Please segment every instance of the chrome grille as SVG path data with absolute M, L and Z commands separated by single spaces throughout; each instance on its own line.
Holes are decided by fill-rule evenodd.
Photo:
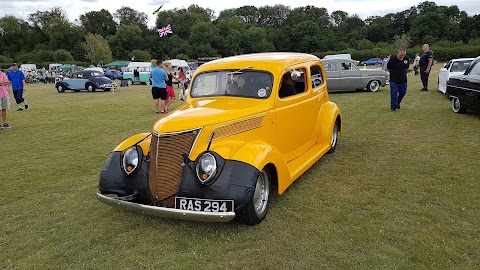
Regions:
M 188 156 L 201 129 L 198 129 L 179 133 L 165 134 L 152 134 L 150 150 L 149 187 L 152 200 L 160 206 L 173 207 L 174 205 L 175 196 L 178 192 L 183 170 L 182 164 L 184 161 L 183 154 Z

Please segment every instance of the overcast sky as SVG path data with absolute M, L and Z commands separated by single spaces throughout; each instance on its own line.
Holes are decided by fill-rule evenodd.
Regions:
M 28 15 L 37 11 L 46 11 L 59 6 L 66 11 L 69 16 L 70 22 L 78 19 L 80 15 L 90 11 L 98 11 L 102 9 L 106 9 L 112 14 L 119 8 L 123 6 L 127 6 L 140 12 L 146 13 L 149 17 L 149 26 L 155 25 L 155 16 L 151 13 L 162 4 L 164 5 L 162 10 L 177 8 L 187 7 L 192 4 L 196 4 L 204 8 L 209 8 L 215 11 L 217 16 L 221 10 L 231 8 L 237 8 L 245 5 L 262 6 L 280 4 L 293 8 L 302 6 L 312 5 L 318 7 L 325 7 L 330 13 L 336 10 L 341 10 L 346 12 L 351 15 L 358 14 L 363 20 L 369 16 L 382 15 L 393 12 L 397 12 L 405 10 L 422 2 L 418 0 L 387 1 L 383 0 L 322 0 L 312 1 L 306 0 L 302 1 L 282 0 L 247 0 L 239 1 L 205 0 L 142 0 L 138 1 L 124 0 L 59 0 L 55 1 L 51 0 L 0 0 L 0 17 L 7 15 L 12 15 L 18 18 L 27 19 Z M 480 13 L 480 7 L 479 0 L 464 0 L 458 1 L 440 0 L 434 2 L 438 5 L 442 5 L 446 6 L 457 5 L 460 9 L 465 11 L 471 16 Z

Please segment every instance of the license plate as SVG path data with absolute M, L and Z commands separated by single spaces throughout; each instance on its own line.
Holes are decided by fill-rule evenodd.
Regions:
M 175 208 L 181 210 L 197 211 L 210 212 L 233 212 L 234 204 L 233 200 L 218 200 L 198 199 L 194 198 L 176 197 L 175 202 Z

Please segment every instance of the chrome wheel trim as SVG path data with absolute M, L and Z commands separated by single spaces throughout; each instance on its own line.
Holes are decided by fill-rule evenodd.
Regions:
M 452 99 L 452 110 L 455 112 L 459 112 L 461 108 L 461 104 L 458 98 L 454 97 Z
M 336 146 L 338 138 L 339 133 L 338 122 L 335 122 L 335 123 L 332 134 L 331 143 L 331 148 L 334 148 Z
M 253 197 L 253 202 L 255 210 L 257 216 L 260 216 L 266 211 L 268 203 L 268 199 L 270 191 L 270 185 L 268 176 L 264 169 L 262 170 L 259 176 L 258 176 L 254 194 Z
M 58 92 L 63 92 L 63 88 L 60 84 L 57 88 Z
M 370 84 L 369 90 L 373 92 L 377 92 L 379 90 L 380 84 L 379 85 L 378 81 L 372 81 Z

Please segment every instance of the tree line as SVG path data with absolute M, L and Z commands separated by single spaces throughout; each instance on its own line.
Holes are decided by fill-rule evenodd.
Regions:
M 453 57 L 476 56 L 480 50 L 480 14 L 470 15 L 455 6 L 440 6 L 433 2 L 425 1 L 404 11 L 378 16 L 371 16 L 363 20 L 356 14 L 352 14 L 339 10 L 329 13 L 326 8 L 310 6 L 292 8 L 282 5 L 256 7 L 248 6 L 223 10 L 216 17 L 212 9 L 192 5 L 187 8 L 177 8 L 170 10 L 161 10 L 157 15 L 154 28 L 148 28 L 148 15 L 128 7 L 121 7 L 112 14 L 104 9 L 85 13 L 73 22 L 69 21 L 66 12 L 59 7 L 44 11 L 37 11 L 29 15 L 27 20 L 9 16 L 0 17 L 0 63 L 34 63 L 42 65 L 53 62 L 90 64 L 107 63 L 113 60 L 125 60 L 146 61 L 153 57 L 163 59 L 176 58 L 192 60 L 202 57 L 211 56 L 223 57 L 247 53 L 275 51 L 286 51 L 312 53 L 320 57 L 333 53 L 351 53 L 355 59 L 363 60 L 370 57 L 381 57 L 389 53 L 395 53 L 395 44 L 399 43 L 419 53 L 421 44 L 429 42 L 438 60 L 446 60 Z M 160 38 L 156 30 L 168 24 L 172 26 L 173 34 Z

